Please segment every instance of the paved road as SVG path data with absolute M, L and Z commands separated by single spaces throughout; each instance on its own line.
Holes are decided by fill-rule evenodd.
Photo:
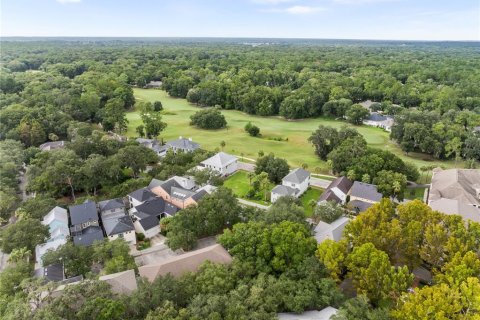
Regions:
M 318 187 L 323 189 L 327 188 L 331 181 L 318 178 L 312 177 L 311 177 L 310 181 L 310 185 L 313 186 Z
M 240 162 L 239 160 L 238 165 L 238 169 L 241 170 L 247 171 L 249 172 L 253 172 L 255 169 L 255 165 L 250 163 Z
M 240 204 L 247 205 L 245 206 L 250 206 L 265 210 L 266 210 L 270 207 L 268 206 L 262 205 L 257 203 L 245 200 L 246 199 L 237 198 Z

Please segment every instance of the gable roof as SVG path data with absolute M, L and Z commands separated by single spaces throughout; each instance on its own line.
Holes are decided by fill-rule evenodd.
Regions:
M 47 266 L 39 268 L 34 271 L 34 276 L 38 278 L 42 278 L 47 281 L 63 281 L 65 278 L 63 265 L 60 263 L 54 263 L 56 264 L 51 264 Z
M 138 268 L 140 276 L 145 277 L 152 283 L 157 277 L 169 274 L 177 278 L 187 272 L 194 272 L 206 261 L 210 261 L 214 263 L 225 264 L 231 263 L 232 258 L 228 252 L 219 244 L 214 244 L 214 245 L 193 251 L 170 258 L 160 263 L 142 266 Z
M 171 187 L 171 189 L 170 196 L 181 200 L 185 200 L 191 197 L 195 194 L 195 192 L 181 188 L 175 187 Z
M 463 219 L 467 220 L 471 220 L 475 222 L 480 223 L 480 208 L 475 207 L 472 205 L 466 204 L 461 201 L 457 199 L 451 199 L 441 198 L 441 199 L 430 202 L 429 205 L 432 209 L 449 215 L 460 215 Z
M 145 231 L 159 226 L 159 222 L 160 220 L 157 216 L 153 215 L 139 220 L 138 221 L 142 227 Z
M 103 220 L 103 224 L 105 231 L 108 237 L 109 236 L 119 234 L 126 232 L 131 231 L 135 229 L 133 223 L 129 215 L 124 215 L 120 217 L 116 217 L 105 219 Z
M 98 203 L 98 206 L 101 212 L 102 211 L 111 210 L 120 208 L 124 208 L 125 206 L 122 199 L 121 198 L 117 198 L 115 199 L 105 200 Z
M 189 139 L 184 138 L 180 137 L 179 139 L 169 141 L 165 144 L 167 145 L 174 148 L 179 149 L 186 151 L 193 151 L 201 147 L 200 146 L 199 144 L 194 142 Z
M 348 205 L 350 207 L 355 211 L 357 211 L 358 208 L 358 212 L 363 212 L 365 211 L 373 205 L 372 203 L 366 202 L 359 200 L 353 200 L 349 202 Z
M 218 168 L 222 168 L 238 160 L 238 158 L 232 155 L 223 152 L 219 152 L 213 156 L 201 162 L 201 164 L 203 164 L 206 166 L 212 166 Z
M 279 313 L 278 315 L 278 319 L 281 320 L 329 320 L 333 315 L 337 314 L 338 310 L 335 308 L 329 306 L 319 311 L 313 310 L 315 311 L 306 311 L 300 314 L 290 313 Z
M 355 181 L 352 186 L 350 190 L 350 196 L 352 197 L 356 197 L 366 199 L 374 202 L 378 202 L 382 199 L 383 195 L 377 191 L 377 187 L 376 185 Z
M 86 200 L 85 202 L 79 205 L 71 206 L 69 207 L 71 223 L 72 225 L 76 225 L 95 220 L 99 220 L 96 203 L 90 200 Z
M 149 184 L 147 188 L 150 190 L 154 188 L 162 185 L 165 181 L 164 181 L 157 179 L 153 178 Z
M 322 221 L 314 228 L 315 236 L 314 236 L 318 243 L 320 243 L 327 239 L 330 239 L 338 242 L 341 238 L 345 227 L 349 222 L 349 218 L 343 216 L 329 224 Z
M 143 219 L 152 216 L 156 216 L 161 215 L 164 211 L 165 207 L 165 203 L 164 199 L 160 198 L 153 198 L 155 199 L 148 200 L 141 204 L 135 207 L 135 208 L 137 212 L 135 213 L 134 213 L 138 218 Z
M 368 118 L 364 119 L 368 121 L 381 122 L 391 119 L 391 117 L 388 117 L 376 112 L 371 112 Z
M 84 229 L 82 234 L 73 237 L 73 241 L 75 245 L 79 245 L 88 246 L 92 245 L 94 241 L 103 241 L 104 237 L 102 229 L 100 227 L 92 226 L 91 226 L 85 229 Z
M 143 202 L 152 199 L 156 197 L 156 195 L 147 188 L 141 188 L 130 193 L 129 196 L 134 199 L 140 202 Z
M 286 176 L 281 180 L 283 181 L 287 181 L 293 183 L 301 183 L 305 181 L 310 175 L 311 174 L 307 171 L 301 168 L 297 168 L 292 171 Z
M 64 223 L 68 226 L 68 215 L 67 210 L 58 206 L 55 206 L 50 212 L 45 215 L 42 221 L 43 226 L 44 225 L 48 225 L 54 221 L 58 221 Z
M 336 187 L 337 188 L 345 194 L 349 193 L 348 192 L 351 188 L 353 184 L 353 182 L 344 176 L 340 177 L 339 177 L 334 180 L 328 185 L 327 189 L 332 189 Z
M 39 149 L 43 151 L 47 151 L 57 149 L 63 148 L 65 145 L 65 141 L 51 141 L 53 142 L 48 142 L 44 143 L 39 146 Z
M 164 213 L 170 215 L 170 216 L 174 216 L 177 212 L 181 210 L 181 209 L 174 205 L 170 203 L 165 203 L 165 206 Z
M 198 191 L 192 196 L 193 197 L 191 198 L 197 202 L 204 197 L 204 196 L 208 194 L 208 192 L 204 189 L 202 189 Z
M 282 196 L 293 196 L 297 193 L 297 189 L 292 188 L 288 186 L 280 185 L 278 185 L 274 187 L 271 192 Z
M 429 196 L 429 202 L 437 200 L 441 198 L 454 199 L 466 204 L 480 205 L 480 170 L 476 169 L 454 169 L 442 170 L 436 169 L 433 174 Z
M 125 271 L 111 274 L 98 277 L 100 281 L 104 281 L 110 284 L 112 292 L 119 294 L 128 294 L 137 289 L 137 284 L 134 269 Z
M 323 192 L 319 198 L 318 202 L 325 201 L 333 201 L 340 204 L 341 200 L 334 192 L 329 189 L 324 192 Z

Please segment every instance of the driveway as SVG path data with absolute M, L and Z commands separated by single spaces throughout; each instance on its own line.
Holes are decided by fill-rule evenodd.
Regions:
M 255 207 L 264 210 L 266 210 L 270 207 L 268 206 L 262 205 L 257 203 L 246 200 L 241 198 L 237 198 L 238 202 L 243 205 Z
M 240 162 L 239 160 L 238 164 L 238 168 L 239 170 L 243 170 L 249 172 L 254 172 L 255 168 L 255 165 L 250 163 Z
M 310 185 L 313 186 L 318 187 L 324 189 L 326 189 L 331 182 L 332 181 L 317 178 L 313 177 L 311 177 L 310 180 Z
M 139 266 L 150 264 L 159 263 L 177 255 L 176 253 L 171 250 L 168 246 L 164 244 L 160 244 L 146 249 L 141 251 L 137 251 L 134 255 L 136 264 Z

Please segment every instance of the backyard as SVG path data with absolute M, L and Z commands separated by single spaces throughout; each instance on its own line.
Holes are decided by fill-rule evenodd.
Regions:
M 291 166 L 298 167 L 305 163 L 311 172 L 320 167 L 321 172 L 328 173 L 326 162 L 322 161 L 314 154 L 313 147 L 307 140 L 313 131 L 321 124 L 339 128 L 344 125 L 353 126 L 344 122 L 327 118 L 321 118 L 291 121 L 278 117 L 263 117 L 250 115 L 234 110 L 222 110 L 228 124 L 227 128 L 219 130 L 202 130 L 189 125 L 191 115 L 200 109 L 189 103 L 185 99 L 171 98 L 164 90 L 144 89 L 135 88 L 134 91 L 136 99 L 143 101 L 152 101 L 160 100 L 164 106 L 163 119 L 168 125 L 161 137 L 168 140 L 181 136 L 190 137 L 201 145 L 204 149 L 213 150 L 220 147 L 221 141 L 226 141 L 225 152 L 249 158 L 257 158 L 259 150 L 265 153 L 272 152 L 276 155 L 286 159 Z M 411 153 L 407 157 L 395 143 L 389 139 L 389 133 L 377 128 L 366 126 L 354 126 L 364 136 L 370 146 L 389 150 L 406 160 L 413 162 L 418 166 L 429 165 L 436 165 L 453 166 L 453 161 L 446 162 L 430 159 L 428 155 Z M 141 124 L 139 112 L 133 111 L 126 114 L 129 121 L 127 135 L 131 137 L 136 136 L 135 128 Z M 244 131 L 244 127 L 249 121 L 260 128 L 262 137 L 251 137 Z M 273 139 L 277 139 L 282 138 L 280 142 Z
M 310 187 L 300 198 L 301 203 L 305 210 L 305 215 L 308 217 L 312 216 L 314 208 L 310 205 L 310 201 L 313 200 L 317 201 L 323 192 L 323 190 L 322 189 Z
M 246 197 L 247 194 L 250 188 L 250 181 L 248 177 L 248 172 L 240 170 L 235 173 L 226 179 L 224 183 L 224 186 L 232 190 L 237 197 L 264 205 L 270 205 L 270 202 L 257 199 L 251 199 Z M 274 186 L 271 182 L 267 192 L 267 199 L 270 199 L 270 192 Z

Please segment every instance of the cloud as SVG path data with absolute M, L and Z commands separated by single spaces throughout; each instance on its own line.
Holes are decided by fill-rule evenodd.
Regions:
M 343 4 L 359 4 L 357 5 L 364 4 L 369 4 L 385 2 L 390 2 L 399 1 L 397 0 L 333 0 L 334 3 Z
M 62 4 L 75 3 L 79 3 L 82 1 L 80 0 L 56 0 L 57 2 Z
M 294 6 L 284 9 L 285 12 L 292 14 L 309 14 L 321 11 L 324 11 L 325 9 L 321 7 L 303 6 Z
M 252 2 L 260 4 L 275 5 L 291 2 L 298 1 L 296 0 L 252 0 Z

